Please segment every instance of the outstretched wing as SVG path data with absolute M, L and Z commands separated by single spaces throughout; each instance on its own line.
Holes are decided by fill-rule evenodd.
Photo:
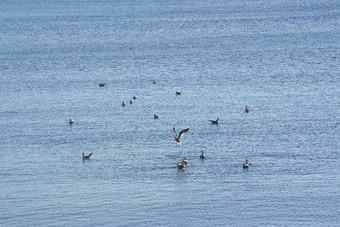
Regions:
M 189 128 L 188 128 L 181 130 L 179 133 L 178 138 L 182 138 L 180 137 L 182 136 L 187 132 L 189 131 Z

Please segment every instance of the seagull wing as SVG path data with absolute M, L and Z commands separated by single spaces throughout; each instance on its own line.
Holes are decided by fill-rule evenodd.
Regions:
M 180 137 L 182 136 L 187 132 L 189 131 L 189 128 L 188 128 L 181 130 L 179 133 L 178 138 L 182 138 Z

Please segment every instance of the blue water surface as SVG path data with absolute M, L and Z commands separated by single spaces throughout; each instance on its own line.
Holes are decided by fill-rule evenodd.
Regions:
M 190 0 L 186 1 L 134 0 L 120 1 L 94 0 L 46 1 L 2 0 L 0 4 L 0 183 L 0 226 L 267 226 L 340 226 L 339 206 L 340 76 L 340 1 L 302 1 L 278 0 L 248 1 Z M 178 130 L 190 127 L 190 131 L 183 136 L 181 147 L 175 144 L 173 126 Z M 184 171 L 179 171 L 176 166 L 185 156 L 190 162 Z M 82 152 L 93 155 L 89 160 L 82 161 Z M 213 125 L 207 120 L 220 118 L 219 125 Z M 241 168 L 246 159 L 252 165 L 247 169 Z M 206 160 L 199 157 L 202 149 L 206 154 Z M 69 125 L 69 118 L 74 118 L 74 125 Z M 245 113 L 245 106 L 249 106 L 251 112 Z M 99 83 L 106 83 L 105 87 L 98 87 Z M 128 103 L 136 95 L 133 105 Z M 122 101 L 128 102 L 124 108 Z

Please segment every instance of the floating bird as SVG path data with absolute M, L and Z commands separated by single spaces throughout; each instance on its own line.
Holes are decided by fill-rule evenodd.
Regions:
M 209 121 L 213 124 L 218 124 L 219 118 L 218 118 L 215 120 L 209 119 Z
M 158 82 L 155 80 L 152 82 L 155 84 Z
M 182 91 L 176 91 L 176 95 L 181 95 Z
M 154 114 L 154 119 L 158 119 L 160 117 L 156 114 Z
M 245 163 L 243 163 L 243 168 L 248 168 L 249 166 L 248 160 L 247 159 Z
M 201 154 L 200 153 L 200 158 L 203 159 L 205 158 L 205 154 L 203 150 Z
M 125 101 L 122 101 L 122 105 L 123 107 L 127 104 L 126 103 Z
M 75 121 L 71 118 L 70 117 L 69 123 L 71 126 L 74 122 Z
M 177 163 L 177 166 L 179 170 L 184 170 L 186 166 L 182 163 Z
M 250 110 L 248 106 L 245 107 L 245 111 L 247 114 Z
M 83 152 L 82 155 L 82 159 L 85 160 L 90 158 L 92 154 L 93 153 L 91 153 L 87 155 Z
M 184 159 L 183 158 L 182 163 L 186 166 L 188 163 L 188 161 L 185 156 Z
M 136 100 L 137 98 L 137 96 L 133 96 L 133 99 Z
M 189 127 L 180 131 L 178 135 L 177 132 L 175 128 L 176 127 L 173 127 L 173 131 L 174 131 L 176 135 L 175 134 L 175 139 L 178 145 L 181 145 L 181 141 L 180 140 L 183 135 L 187 132 L 189 131 Z
M 105 83 L 99 83 L 100 88 L 101 87 L 104 87 L 105 85 Z
M 129 101 L 130 105 L 133 104 L 133 101 L 131 100 Z

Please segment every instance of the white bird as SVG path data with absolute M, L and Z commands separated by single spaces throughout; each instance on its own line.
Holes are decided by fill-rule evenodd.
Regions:
M 185 156 L 184 159 L 183 158 L 182 163 L 186 166 L 188 163 L 188 161 Z
M 243 163 L 243 168 L 248 168 L 249 166 L 248 160 L 247 159 L 245 163 Z
M 70 117 L 69 123 L 71 126 L 74 122 L 75 121 L 71 118 Z
M 218 118 L 215 120 L 209 119 L 209 121 L 213 124 L 218 124 L 219 118 Z
M 189 131 L 189 127 L 184 129 L 179 132 L 179 134 L 177 134 L 177 132 L 175 128 L 176 127 L 173 127 L 173 131 L 174 131 L 176 135 L 175 136 L 175 140 L 179 146 L 180 144 L 181 146 L 181 142 L 180 140 L 183 135 L 187 132 Z
M 88 155 L 86 155 L 83 151 L 82 156 L 83 160 L 89 159 L 91 157 L 92 153 L 91 153 Z

